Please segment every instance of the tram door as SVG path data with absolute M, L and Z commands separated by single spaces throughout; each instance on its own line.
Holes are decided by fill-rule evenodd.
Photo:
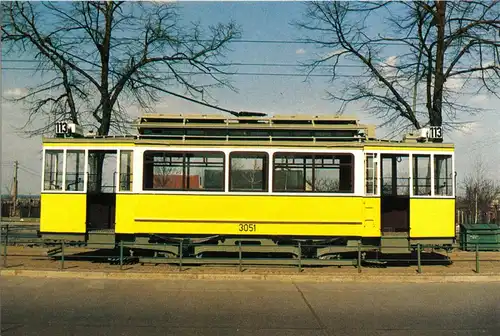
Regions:
M 116 192 L 115 183 L 117 155 L 117 151 L 101 150 L 89 151 L 88 161 L 86 219 L 87 231 L 102 230 L 114 230 L 115 226 Z
M 410 198 L 409 155 L 395 154 L 381 154 L 381 177 L 382 181 L 381 190 L 381 224 L 382 234 L 399 233 L 409 233 L 410 211 Z

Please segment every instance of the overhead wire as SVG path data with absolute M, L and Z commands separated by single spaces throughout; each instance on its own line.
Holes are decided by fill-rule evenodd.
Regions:
M 215 64 L 213 65 L 219 67 L 242 66 L 265 67 L 283 67 L 285 68 L 290 67 L 301 68 L 309 67 L 309 65 L 300 64 L 296 63 L 263 63 L 241 62 L 232 62 L 230 63 L 223 63 Z M 39 63 L 40 61 L 32 59 L 17 60 L 15 59 L 3 59 L 2 62 L 5 63 Z M 352 68 L 365 69 L 367 66 L 360 64 L 336 64 L 335 67 L 338 68 Z M 329 64 L 318 64 L 313 66 L 316 68 L 330 68 L 333 66 Z M 463 67 L 459 67 L 457 66 L 453 68 L 456 70 L 466 70 L 469 68 Z M 4 67 L 5 70 L 9 68 Z M 86 62 L 90 64 L 92 63 Z
M 217 74 L 229 76 L 253 76 L 282 77 L 302 77 L 306 78 L 311 77 L 327 77 L 331 78 L 333 74 L 303 73 L 260 72 L 233 72 L 217 71 Z M 215 65 L 218 67 L 241 66 L 268 67 L 300 67 L 300 64 L 280 63 L 255 63 L 236 62 L 232 63 L 223 63 Z M 318 44 L 314 41 L 280 40 L 259 40 L 237 39 L 232 42 L 251 43 L 280 44 Z M 230 113 L 239 113 L 234 111 L 226 109 L 200 101 L 166 90 L 157 89 L 164 92 L 189 101 Z M 35 68 L 10 66 L 1 68 L 4 70 L 17 71 L 56 71 L 55 69 L 40 67 Z M 372 74 L 334 74 L 339 78 L 371 78 Z M 176 74 L 183 75 L 207 75 L 212 76 L 214 73 L 199 71 L 180 71 Z M 76 57 L 83 62 L 95 66 L 93 69 L 83 69 L 84 71 L 93 72 L 100 72 L 99 65 L 82 58 Z M 39 63 L 39 60 L 26 60 L 4 59 L 3 62 L 12 63 Z M 339 64 L 335 67 L 342 68 L 364 68 L 364 65 L 354 64 Z M 387 45 L 401 45 L 407 43 L 394 41 L 390 42 L 384 41 L 378 41 L 374 44 Z M 318 64 L 315 68 L 328 68 L 332 65 L 322 64 Z M 126 38 L 116 37 L 115 40 L 134 40 L 137 38 Z M 168 74 L 173 73 L 170 71 L 160 71 L 155 72 Z M 482 77 L 472 78 L 465 76 L 463 78 L 474 79 L 482 79 Z M 73 39 L 77 37 L 63 37 L 63 39 Z M 116 74 L 120 75 L 119 73 L 112 71 Z M 78 39 L 83 39 L 79 36 Z
M 233 73 L 223 72 L 219 72 L 220 75 L 243 76 L 262 76 L 299 77 L 303 77 L 307 76 L 312 77 L 330 77 L 333 75 L 327 74 L 314 74 L 288 73 L 274 73 L 270 72 L 266 73 L 262 72 L 237 72 Z M 38 68 L 8 67 L 3 67 L 4 70 L 32 71 L 38 70 L 51 71 L 57 71 L 56 69 L 46 68 L 42 69 Z M 212 75 L 215 73 L 210 73 L 199 71 L 178 71 L 177 74 L 182 75 Z M 347 78 L 352 77 L 367 78 L 371 77 L 370 75 L 336 74 L 337 77 L 345 77 Z M 83 69 L 84 71 L 91 72 L 101 72 L 97 69 Z M 173 72 L 167 71 L 155 71 L 155 73 L 160 74 L 167 74 Z
M 229 43 L 245 43 L 252 44 L 256 43 L 269 44 L 318 44 L 318 41 L 310 40 L 275 40 L 253 39 L 232 39 Z M 418 41 L 418 38 L 405 38 L 405 41 L 373 41 L 369 43 L 377 45 L 395 46 L 408 45 L 407 40 L 413 40 Z M 57 39 L 66 40 L 92 41 L 92 37 L 76 36 L 61 36 Z M 134 37 L 113 37 L 113 41 L 137 41 L 141 37 L 136 36 Z M 205 42 L 209 43 L 214 41 L 209 39 L 186 39 L 185 42 Z M 362 45 L 367 44 L 362 42 L 355 42 L 351 45 Z
M 300 67 L 300 64 L 288 63 L 267 63 L 235 62 L 229 63 L 221 63 L 216 65 L 219 66 L 225 67 L 230 66 L 252 66 L 273 67 Z M 20 60 L 12 59 L 3 59 L 2 62 L 9 63 L 39 63 L 39 60 L 29 59 Z M 358 64 L 338 64 L 337 67 L 344 68 L 362 68 L 365 66 Z M 316 67 L 330 67 L 332 66 L 324 64 L 320 64 Z
M 41 177 L 40 173 L 39 173 L 32 169 L 17 161 L 17 163 L 18 169 L 19 169 L 27 173 Z M 15 166 L 15 161 L 3 161 L 5 162 L 1 162 L 0 165 L 6 167 L 8 166 L 13 167 Z
M 332 74 L 316 74 L 294 73 L 258 72 L 236 72 L 232 73 L 219 71 L 218 74 L 228 76 L 259 76 L 282 77 L 332 77 Z M 57 69 L 47 68 L 37 68 L 15 67 L 3 67 L 2 70 L 27 71 L 57 71 Z M 367 74 L 368 75 L 346 74 L 335 74 L 335 77 L 342 78 L 371 78 L 374 76 Z M 178 71 L 177 74 L 182 75 L 214 75 L 214 73 L 205 72 L 201 71 Z M 482 77 L 454 76 L 454 78 L 482 79 Z M 100 72 L 100 70 L 96 69 L 81 69 L 88 72 Z M 173 72 L 167 71 L 163 71 L 155 71 L 155 73 L 160 74 L 168 74 Z M 485 80 L 489 80 L 491 78 L 484 78 Z
M 27 167 L 20 164 L 19 165 L 19 169 L 29 174 L 39 177 L 41 177 L 41 174 L 35 171 L 30 168 Z

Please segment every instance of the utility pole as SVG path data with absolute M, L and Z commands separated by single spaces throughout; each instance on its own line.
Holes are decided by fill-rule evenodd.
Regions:
M 476 188 L 475 195 L 475 219 L 474 224 L 477 224 L 478 222 L 478 192 Z
M 19 164 L 17 160 L 14 163 L 14 175 L 12 188 L 12 192 L 13 210 L 12 217 L 15 217 L 17 214 L 17 210 L 18 190 L 18 170 Z

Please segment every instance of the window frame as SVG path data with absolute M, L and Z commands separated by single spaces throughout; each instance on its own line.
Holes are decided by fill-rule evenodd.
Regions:
M 118 158 L 117 167 L 117 188 L 116 193 L 132 193 L 134 190 L 134 186 L 135 164 L 135 150 L 131 148 L 125 149 L 119 149 L 117 154 Z M 129 178 L 128 176 L 129 182 L 128 180 L 129 189 L 127 190 L 122 188 L 122 153 L 131 153 L 129 158 L 130 162 L 130 170 L 131 172 Z
M 69 147 L 57 146 L 46 146 L 44 143 L 42 151 L 42 160 L 40 184 L 40 192 L 48 194 L 51 193 L 82 194 L 87 194 L 88 172 L 88 155 L 89 147 L 85 146 L 73 146 Z M 46 163 L 46 152 L 54 151 L 63 152 L 63 189 L 45 189 L 45 175 L 46 171 L 45 167 Z M 84 154 L 84 170 L 82 174 L 83 182 L 83 190 L 67 190 L 66 185 L 67 156 L 67 152 L 77 152 L 81 150 Z
M 433 153 L 432 160 L 432 174 L 433 178 L 432 185 L 432 196 L 435 198 L 456 198 L 456 192 L 455 187 L 456 183 L 455 170 L 455 157 L 453 152 L 448 153 L 446 152 L 442 152 L 438 153 Z M 449 178 L 445 175 L 444 180 L 451 180 L 451 195 L 446 194 L 442 195 L 436 193 L 438 185 L 436 182 L 438 181 L 438 176 L 436 176 L 436 157 L 445 157 L 450 160 L 450 168 L 449 166 L 451 177 Z
M 65 192 L 65 186 L 66 164 L 65 166 L 66 158 L 66 149 L 62 148 L 46 148 L 43 150 L 42 167 L 42 179 L 41 192 L 46 193 L 61 193 Z M 51 189 L 45 187 L 46 183 L 46 174 L 49 173 L 46 166 L 47 162 L 47 156 L 49 152 L 57 153 L 58 154 L 62 154 L 61 173 L 62 177 L 61 178 L 61 187 L 57 189 Z M 57 171 L 56 173 L 56 183 L 57 181 Z M 54 173 L 51 170 L 50 173 Z
M 316 152 L 306 151 L 302 152 L 290 151 L 275 151 L 272 156 L 272 164 L 270 168 L 272 169 L 272 193 L 280 194 L 292 194 L 303 195 L 307 194 L 312 195 L 356 195 L 356 178 L 355 174 L 356 162 L 356 156 L 350 152 Z M 276 165 L 276 157 L 277 155 L 285 156 L 303 158 L 310 156 L 312 160 L 312 187 L 314 190 L 315 178 L 315 161 L 317 156 L 332 156 L 334 159 L 340 156 L 349 156 L 351 159 L 350 163 L 351 189 L 350 191 L 317 191 L 313 190 L 309 191 L 288 191 L 284 190 L 282 191 L 276 190 L 276 181 L 275 177 Z
M 208 150 L 171 150 L 151 149 L 147 149 L 142 152 L 141 165 L 142 174 L 141 183 L 141 190 L 144 192 L 165 192 L 174 193 L 178 192 L 201 193 L 225 193 L 225 187 L 226 155 L 224 151 Z M 145 183 L 146 176 L 145 174 L 147 161 L 145 156 L 149 153 L 160 153 L 167 154 L 165 153 L 181 155 L 182 159 L 182 188 L 178 189 L 168 188 L 154 189 L 156 188 L 146 188 Z M 212 189 L 190 189 L 186 188 L 186 179 L 190 175 L 187 175 L 188 171 L 186 163 L 186 154 L 196 154 L 201 156 L 204 154 L 217 154 L 221 155 L 222 161 L 221 165 L 222 167 L 222 184 L 221 189 L 214 190 Z
M 381 154 L 377 152 L 368 151 L 364 151 L 363 154 L 364 155 L 363 160 L 363 169 L 364 175 L 363 192 L 364 196 L 375 197 L 380 197 L 381 182 L 380 169 L 380 160 Z M 369 193 L 368 190 L 368 159 L 369 155 L 373 161 L 373 167 L 371 167 L 373 171 L 373 192 Z
M 65 168 L 64 177 L 64 187 L 63 191 L 66 193 L 85 193 L 86 191 L 86 184 L 87 168 L 86 166 L 88 161 L 87 160 L 87 151 L 83 149 L 79 149 L 69 148 L 68 149 L 64 149 L 64 170 Z M 83 153 L 83 162 L 79 163 L 84 165 L 83 170 L 80 172 L 82 176 L 80 177 L 82 178 L 81 182 L 83 186 L 81 190 L 68 190 L 67 188 L 67 184 L 68 162 L 68 154 L 71 153 L 79 153 L 79 154 Z
M 433 195 L 433 185 L 434 187 L 433 178 L 434 173 L 433 170 L 433 153 L 412 153 L 411 162 L 411 180 L 412 185 L 411 186 L 412 192 L 411 197 L 428 197 Z M 418 171 L 415 170 L 415 161 L 419 158 L 428 158 L 429 161 L 428 168 L 430 170 L 429 183 L 428 187 L 429 189 L 428 193 L 424 194 L 417 193 L 414 191 L 418 190 L 418 180 L 421 179 L 418 174 Z
M 228 172 L 228 180 L 227 193 L 248 193 L 252 194 L 259 193 L 267 193 L 272 192 L 269 181 L 271 177 L 269 173 L 270 171 L 270 164 L 269 160 L 270 156 L 269 152 L 265 151 L 251 151 L 233 150 L 228 153 L 228 162 L 227 166 Z M 264 158 L 263 167 L 263 178 L 265 179 L 263 188 L 258 190 L 234 190 L 231 185 L 232 177 L 232 161 L 233 155 L 239 155 L 243 156 L 242 158 L 252 158 L 252 155 L 260 155 Z M 247 157 L 243 157 L 246 155 L 248 155 Z

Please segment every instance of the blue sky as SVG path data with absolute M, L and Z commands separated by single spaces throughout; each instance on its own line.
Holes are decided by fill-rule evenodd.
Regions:
M 334 114 L 338 109 L 339 105 L 325 99 L 325 89 L 335 90 L 340 83 L 328 83 L 328 78 L 317 77 L 305 83 L 303 77 L 267 76 L 230 76 L 239 92 L 235 93 L 225 89 L 211 91 L 219 106 L 239 110 L 261 111 L 273 114 Z M 293 40 L 302 36 L 300 32 L 289 24 L 294 20 L 300 20 L 304 11 L 304 4 L 299 2 L 181 2 L 181 15 L 186 22 L 200 20 L 203 25 L 233 20 L 242 26 L 242 38 L 246 40 Z M 500 121 L 499 100 L 489 99 L 483 95 L 468 96 L 461 98 L 470 104 L 494 110 L 475 117 L 462 116 L 462 120 L 472 121 L 467 131 L 445 134 L 447 140 L 455 142 L 457 149 L 457 172 L 462 176 L 473 168 L 475 156 L 483 156 L 490 173 L 498 172 L 500 164 Z M 21 111 L 21 106 L 15 106 L 2 101 L 2 194 L 10 183 L 12 176 L 12 161 L 18 160 L 23 168 L 19 172 L 21 180 L 20 193 L 39 193 L 40 187 L 41 157 L 40 158 L 41 141 L 39 137 L 27 139 L 16 134 L 13 128 L 22 125 L 26 118 Z M 253 63 L 271 63 L 296 64 L 300 61 L 306 61 L 318 52 L 325 53 L 330 50 L 315 51 L 311 45 L 303 44 L 236 43 L 230 46 L 234 50 L 227 55 L 230 62 Z M 2 96 L 14 96 L 40 77 L 29 71 L 2 69 Z M 212 113 L 216 111 L 166 95 L 155 108 L 158 113 L 191 113 L 204 112 Z M 300 73 L 296 67 L 269 67 L 243 66 L 238 68 L 238 72 Z M 355 116 L 367 124 L 380 122 L 364 112 L 360 105 L 352 105 L 346 114 Z M 28 67 L 28 64 L 4 61 L 3 67 Z M 374 18 L 371 27 L 374 31 L 382 27 L 378 18 Z M 359 70 L 348 68 L 345 73 L 354 74 Z M 3 60 L 13 58 L 2 55 Z M 388 58 L 393 50 L 389 49 L 387 53 Z M 385 130 L 381 130 L 378 135 L 383 135 Z M 171 90 L 181 92 L 172 86 Z

